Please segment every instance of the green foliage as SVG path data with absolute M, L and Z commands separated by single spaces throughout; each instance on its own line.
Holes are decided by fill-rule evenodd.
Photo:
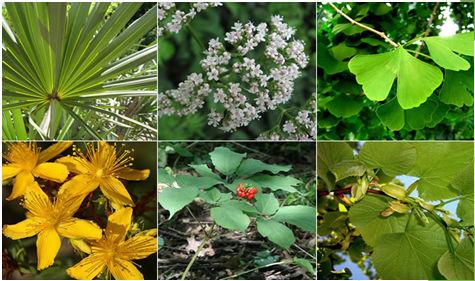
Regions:
M 291 171 L 292 166 L 288 165 L 268 164 L 256 159 L 247 157 L 247 153 L 237 153 L 225 146 L 216 147 L 208 155 L 212 165 L 202 164 L 189 165 L 201 176 L 187 175 L 181 174 L 174 176 L 165 169 L 159 169 L 159 184 L 164 186 L 157 199 L 162 207 L 170 212 L 170 218 L 194 200 L 200 198 L 209 204 L 211 217 L 216 224 L 226 229 L 245 232 L 255 220 L 259 233 L 284 249 L 288 249 L 295 242 L 293 231 L 284 224 L 294 225 L 305 231 L 316 232 L 315 208 L 310 206 L 298 205 L 281 206 L 275 194 L 295 193 L 302 182 L 294 177 L 281 175 L 281 173 Z M 246 200 L 235 195 L 237 185 L 241 183 L 248 183 L 257 188 L 258 192 L 253 200 Z
M 473 139 L 473 39 L 473 15 L 463 12 L 463 18 L 458 12 L 460 7 L 464 7 L 466 11 L 473 10 L 473 3 L 457 3 L 452 4 L 438 3 L 417 3 L 413 5 L 409 3 L 366 3 L 362 4 L 344 3 L 337 6 L 346 14 L 358 22 L 385 34 L 394 41 L 398 48 L 383 41 L 379 35 L 357 25 L 353 25 L 345 18 L 339 14 L 328 4 L 317 4 L 318 32 L 318 104 L 318 139 Z M 457 34 L 452 36 L 433 36 L 439 34 L 441 26 L 447 19 L 437 16 L 445 9 L 452 11 L 449 17 L 461 19 L 457 22 L 459 29 Z
M 156 89 L 156 66 L 153 61 L 156 57 L 157 45 L 155 44 L 156 10 L 152 5 L 140 3 L 123 3 L 119 5 L 108 3 L 9 3 L 4 6 L 7 19 L 3 23 L 3 47 L 2 51 L 3 79 L 3 132 L 5 138 L 14 140 L 41 139 L 153 139 L 156 132 L 156 121 L 154 117 Z
M 369 276 L 373 275 L 371 270 L 364 266 L 364 261 L 371 257 L 371 262 L 368 266 L 377 270 L 374 279 L 407 279 L 411 280 L 426 279 L 473 279 L 473 213 L 474 171 L 473 144 L 469 142 L 367 142 L 362 144 L 329 142 L 319 142 L 317 158 L 324 163 L 331 163 L 323 169 L 318 169 L 318 224 L 319 246 L 331 251 L 338 249 L 352 257 Z M 398 177 L 409 175 L 416 177 L 416 181 L 405 189 Z M 332 280 L 333 265 L 320 268 L 318 273 Z M 353 167 L 346 164 L 356 160 L 364 167 L 363 173 L 352 173 Z M 458 201 L 456 217 L 443 207 L 453 201 Z M 357 196 L 353 191 L 355 187 L 360 187 L 366 179 L 368 187 L 364 193 Z M 336 171 L 340 174 L 348 174 L 345 178 L 331 177 Z M 327 252 L 324 256 L 331 261 L 337 259 Z M 342 167 L 346 167 L 349 171 L 341 171 Z M 332 180 L 328 186 L 328 178 Z M 417 192 L 417 197 L 411 196 Z

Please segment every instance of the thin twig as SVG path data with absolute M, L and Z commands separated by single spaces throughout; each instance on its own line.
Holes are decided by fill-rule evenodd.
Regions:
M 428 21 L 428 26 L 426 30 L 423 33 L 421 37 L 423 38 L 428 36 L 430 33 L 432 29 L 431 26 L 435 17 L 435 15 L 441 3 L 437 2 L 434 7 L 432 11 L 432 13 Z M 423 45 L 424 45 L 424 42 L 422 40 L 421 43 L 416 49 L 415 57 L 417 58 L 419 55 Z
M 206 234 L 204 238 L 201 242 L 198 248 L 190 261 L 187 266 L 181 278 L 181 280 L 185 280 L 185 277 L 186 279 L 188 273 L 192 266 L 199 254 L 203 249 L 205 245 L 209 240 L 210 239 Z
M 342 11 L 336 7 L 333 3 L 329 2 L 328 4 L 339 14 L 347 19 L 352 25 L 356 25 L 367 30 L 372 32 L 378 35 L 383 38 L 386 42 L 390 43 L 395 48 L 399 47 L 399 44 L 398 44 L 392 40 L 383 32 L 374 29 L 370 27 L 360 23 L 356 21 Z

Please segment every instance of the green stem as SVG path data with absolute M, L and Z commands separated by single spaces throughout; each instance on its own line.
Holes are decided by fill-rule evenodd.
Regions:
M 434 206 L 435 208 L 440 207 L 452 202 L 459 200 L 465 196 L 458 196 L 460 197 L 456 197 L 440 203 Z
M 210 238 L 209 238 L 206 234 L 204 238 L 201 242 L 198 248 L 190 261 L 187 266 L 185 270 L 182 275 L 181 280 L 185 280 L 189 271 L 194 263 L 199 254 L 202 250 L 207 242 L 208 242 Z
M 455 247 L 454 245 L 448 229 L 447 226 L 447 224 L 436 214 L 432 211 L 428 211 L 428 212 L 432 218 L 433 219 L 443 228 L 445 235 L 447 244 L 451 253 L 455 253 Z
M 417 55 L 420 55 L 425 57 L 431 59 L 431 57 L 425 54 L 409 49 L 405 49 L 406 51 L 414 53 Z

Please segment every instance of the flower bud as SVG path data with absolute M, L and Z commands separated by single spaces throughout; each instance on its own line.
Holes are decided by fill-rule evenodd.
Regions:
M 392 183 L 388 183 L 380 186 L 380 188 L 383 192 L 392 197 L 397 199 L 402 200 L 406 198 L 406 190 L 401 186 Z
M 396 212 L 400 213 L 404 213 L 408 212 L 410 208 L 405 204 L 399 201 L 396 200 L 394 201 L 389 202 L 389 208 L 390 208 Z
M 391 208 L 389 207 L 384 210 L 380 212 L 380 215 L 384 217 L 388 217 L 394 213 L 395 211 Z

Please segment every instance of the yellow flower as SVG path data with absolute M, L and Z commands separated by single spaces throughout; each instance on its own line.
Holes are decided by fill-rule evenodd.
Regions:
M 70 171 L 77 174 L 72 180 L 82 184 L 72 184 L 68 185 L 68 192 L 79 194 L 91 192 L 99 187 L 104 195 L 115 204 L 121 205 L 134 205 L 133 201 L 125 187 L 119 179 L 134 180 L 143 180 L 147 179 L 150 173 L 150 169 L 140 170 L 136 170 L 129 167 L 133 158 L 129 156 L 130 150 L 116 152 L 116 147 L 110 145 L 105 142 L 99 142 L 96 150 L 93 144 L 86 146 L 87 150 L 85 155 L 80 150 L 75 148 L 75 156 L 60 157 L 57 161 L 66 165 Z M 65 190 L 60 190 L 61 194 Z
M 58 155 L 72 145 L 72 142 L 59 142 L 50 146 L 46 149 L 42 151 L 37 147 L 35 143 L 28 143 L 20 142 L 9 144 L 7 153 L 2 157 L 7 160 L 7 164 L 2 165 L 2 181 L 15 177 L 13 189 L 7 200 L 12 200 L 25 194 L 28 186 L 29 186 L 34 182 L 34 178 L 37 177 L 57 182 L 63 182 L 66 180 L 68 173 L 67 167 L 63 164 L 47 162 L 49 160 Z
M 37 267 L 39 271 L 52 265 L 61 245 L 61 236 L 72 239 L 84 239 L 97 240 L 102 237 L 102 233 L 101 228 L 91 221 L 80 219 L 73 217 L 74 214 L 81 205 L 84 196 L 76 196 L 72 197 L 67 194 L 56 197 L 52 202 L 48 196 L 42 191 L 37 182 L 34 182 L 29 189 L 24 198 L 23 205 L 28 211 L 26 215 L 26 219 L 14 225 L 5 225 L 3 229 L 3 234 L 8 237 L 15 240 L 31 237 L 37 235 L 37 254 L 38 262 Z
M 67 273 L 72 277 L 76 279 L 92 280 L 103 271 L 105 266 L 115 279 L 130 280 L 140 280 L 144 279 L 142 274 L 133 263 L 132 260 L 143 259 L 157 251 L 156 229 L 142 232 L 126 240 L 126 234 L 130 228 L 132 216 L 132 209 L 127 207 L 118 210 L 108 217 L 108 224 L 102 239 L 91 243 L 90 252 L 91 254 L 72 267 L 67 269 Z

